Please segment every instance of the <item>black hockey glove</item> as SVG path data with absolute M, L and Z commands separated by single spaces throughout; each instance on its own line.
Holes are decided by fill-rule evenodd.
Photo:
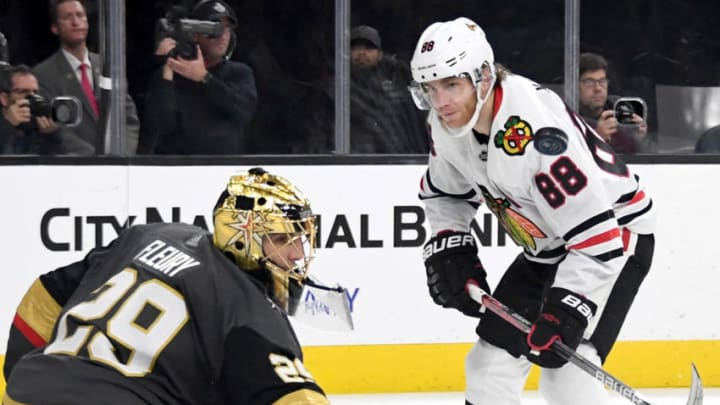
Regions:
M 567 361 L 558 355 L 551 347 L 554 342 L 559 339 L 571 349 L 576 350 L 582 339 L 583 334 L 590 320 L 595 313 L 597 306 L 582 296 L 562 288 L 554 287 L 549 290 L 544 301 L 542 312 L 533 325 L 527 337 L 527 343 L 530 349 L 527 359 L 543 368 L 558 368 L 564 365 Z
M 423 248 L 423 257 L 426 267 L 427 283 L 431 297 L 435 303 L 446 308 L 454 308 L 469 316 L 480 317 L 480 304 L 474 301 L 467 293 L 465 287 L 468 280 L 475 280 L 480 288 L 490 293 L 489 287 L 486 280 L 486 273 L 477 255 L 477 249 L 474 238 L 470 233 L 462 232 L 446 231 L 431 239 Z

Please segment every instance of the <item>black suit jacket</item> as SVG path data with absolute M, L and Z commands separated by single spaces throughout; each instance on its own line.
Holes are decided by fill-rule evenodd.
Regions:
M 73 96 L 80 100 L 82 105 L 82 120 L 78 126 L 60 128 L 64 153 L 84 155 L 94 155 L 96 139 L 102 129 L 99 124 L 98 119 L 88 100 L 74 71 L 62 52 L 58 51 L 33 68 L 42 92 L 46 97 L 51 98 L 59 96 Z M 139 121 L 134 103 L 128 94 L 126 105 L 126 115 L 127 119 L 126 142 L 128 155 L 134 155 L 137 149 L 139 130 Z M 98 54 L 89 52 L 89 57 L 92 67 L 94 90 L 98 103 L 100 98 L 99 79 L 102 68 L 102 62 Z

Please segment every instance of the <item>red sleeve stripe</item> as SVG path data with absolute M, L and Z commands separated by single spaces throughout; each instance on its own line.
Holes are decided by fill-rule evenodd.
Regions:
M 569 246 L 568 250 L 572 249 L 575 250 L 579 250 L 598 245 L 604 243 L 621 236 L 619 228 L 614 228 L 602 233 L 594 236 L 586 240 L 581 242 L 574 245 Z
M 13 321 L 13 324 L 20 332 L 33 346 L 37 348 L 42 346 L 48 343 L 36 332 L 17 314 L 16 314 Z
M 626 253 L 627 252 L 629 247 L 631 234 L 630 231 L 626 228 L 622 228 L 622 233 L 623 249 Z
M 633 198 L 628 204 L 629 205 L 635 204 L 645 198 L 646 195 L 645 195 L 644 191 L 641 190 L 640 192 L 636 193 L 636 194 Z

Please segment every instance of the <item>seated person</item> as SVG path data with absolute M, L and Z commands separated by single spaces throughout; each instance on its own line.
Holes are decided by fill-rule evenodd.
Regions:
M 579 68 L 579 112 L 585 121 L 619 154 L 633 154 L 641 151 L 641 146 L 647 135 L 647 124 L 644 119 L 636 114 L 632 115 L 632 122 L 637 125 L 619 125 L 613 108 L 615 101 L 620 97 L 608 95 L 608 87 L 609 81 L 607 76 L 608 64 L 604 57 L 591 53 L 584 53 L 580 55 Z
M 371 26 L 358 26 L 351 30 L 351 115 L 350 119 L 351 137 L 351 153 L 427 153 L 428 149 L 424 113 L 416 109 L 408 89 L 411 79 L 409 65 L 392 55 L 384 54 L 379 33 Z
M 48 117 L 32 114 L 29 97 L 38 97 L 39 89 L 38 81 L 28 66 L 24 65 L 16 66 L 4 66 L 0 74 L 0 104 L 2 108 L 2 114 L 0 118 L 0 154 L 51 154 L 62 153 L 62 146 L 57 124 Z

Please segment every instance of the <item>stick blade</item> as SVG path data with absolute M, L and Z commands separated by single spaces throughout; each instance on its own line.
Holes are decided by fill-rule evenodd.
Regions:
M 692 379 L 690 392 L 688 400 L 687 405 L 703 405 L 703 388 L 701 379 L 695 365 L 692 362 L 691 365 Z

